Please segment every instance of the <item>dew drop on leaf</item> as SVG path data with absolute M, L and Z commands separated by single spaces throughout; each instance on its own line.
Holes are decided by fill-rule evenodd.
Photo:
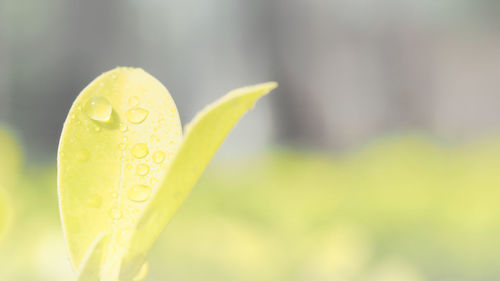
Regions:
M 148 174 L 149 172 L 149 166 L 146 164 L 140 164 L 137 166 L 137 170 L 136 170 L 138 175 L 140 176 L 144 176 Z
M 88 100 L 84 108 L 84 110 L 86 114 L 90 119 L 101 122 L 106 122 L 110 119 L 112 111 L 112 107 L 108 100 L 103 97 L 98 96 L 94 96 Z
M 127 120 L 131 122 L 131 123 L 138 124 L 142 123 L 145 120 L 149 113 L 149 111 L 143 108 L 138 107 L 134 107 L 126 111 L 125 115 L 126 115 Z
M 140 159 L 141 158 L 143 158 L 147 156 L 149 152 L 146 144 L 142 143 L 137 143 L 132 147 L 131 152 L 133 156 Z
M 143 202 L 147 200 L 150 196 L 152 190 L 150 186 L 142 185 L 138 184 L 131 187 L 128 192 L 127 195 L 130 200 L 136 202 Z
M 153 156 L 153 161 L 158 164 L 162 163 L 164 161 L 165 157 L 165 153 L 162 151 L 157 151 L 153 154 L 152 158 Z

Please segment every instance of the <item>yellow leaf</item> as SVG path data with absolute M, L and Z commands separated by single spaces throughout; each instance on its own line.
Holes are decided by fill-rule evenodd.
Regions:
M 172 216 L 177 210 L 229 132 L 243 115 L 252 108 L 258 99 L 269 92 L 277 86 L 273 81 L 232 91 L 200 112 L 186 128 L 185 137 L 176 155 L 167 168 L 161 182 L 161 186 L 154 195 L 145 212 L 138 222 L 131 243 L 124 260 L 120 275 L 120 280 L 129 280 L 131 276 L 134 276 L 144 262 L 147 252 L 159 235 Z
M 118 68 L 100 76 L 82 91 L 72 106 L 62 132 L 58 155 L 58 189 L 63 227 L 74 268 L 81 268 L 79 280 L 117 280 L 141 280 L 146 276 L 148 266 L 145 260 L 146 253 L 193 186 L 226 136 L 242 115 L 250 109 L 258 99 L 276 87 L 276 83 L 267 83 L 239 89 L 231 92 L 198 114 L 186 130 L 186 138 L 182 140 L 182 132 L 176 107 L 167 90 L 154 78 L 140 69 Z M 102 233 L 109 233 L 106 239 L 102 238 Z
M 82 260 L 100 234 L 104 232 L 110 235 L 109 243 L 105 247 L 105 256 L 101 271 L 101 280 L 115 280 L 119 272 L 120 263 L 139 217 L 151 199 L 151 195 L 159 188 L 158 180 L 173 156 L 182 139 L 182 129 L 175 104 L 165 87 L 153 77 L 141 69 L 131 68 L 118 68 L 100 75 L 82 91 L 73 104 L 64 125 L 60 141 L 58 155 L 58 190 L 61 216 L 65 235 L 74 269 L 80 268 Z

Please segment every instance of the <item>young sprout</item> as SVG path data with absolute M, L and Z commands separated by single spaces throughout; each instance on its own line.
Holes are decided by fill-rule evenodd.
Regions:
M 277 86 L 275 81 L 243 88 L 232 91 L 197 114 L 193 121 L 187 125 L 183 134 L 176 105 L 165 87 L 153 77 L 141 69 L 120 67 L 103 74 L 88 85 L 78 96 L 70 110 L 62 132 L 58 154 L 58 191 L 63 228 L 73 266 L 79 273 L 79 280 L 100 280 L 104 281 L 127 280 L 141 280 L 146 276 L 148 265 L 146 258 L 147 252 L 194 185 L 224 139 L 243 114 L 253 107 L 256 101 Z

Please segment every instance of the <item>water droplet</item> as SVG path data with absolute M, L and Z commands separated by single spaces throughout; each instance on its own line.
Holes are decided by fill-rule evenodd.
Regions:
M 125 132 L 128 130 L 128 126 L 126 124 L 122 123 L 120 125 L 120 131 Z
M 158 164 L 162 163 L 164 161 L 165 157 L 165 153 L 161 151 L 156 151 L 153 155 L 152 157 L 154 162 Z
M 146 144 L 142 143 L 136 143 L 132 148 L 131 152 L 133 156 L 140 159 L 141 158 L 143 158 L 147 156 L 149 152 Z
M 149 166 L 146 164 L 140 164 L 137 166 L 137 170 L 136 170 L 138 175 L 140 176 L 144 176 L 148 174 L 149 172 Z
M 131 163 L 127 163 L 125 166 L 125 168 L 129 170 L 133 168 L 133 165 Z
M 101 130 L 101 128 L 100 127 L 96 127 L 94 128 L 96 132 L 100 132 Z
M 111 218 L 115 220 L 119 220 L 122 216 L 122 214 L 123 214 L 121 210 L 117 208 L 113 208 L 110 210 L 110 214 Z
M 119 151 L 120 150 L 124 150 L 125 148 L 125 144 L 124 143 L 120 143 L 118 146 Z
M 85 111 L 88 117 L 92 119 L 93 120 L 101 122 L 106 122 L 110 119 L 112 111 L 112 107 L 108 100 L 103 97 L 97 96 L 96 96 L 89 99 L 85 106 Z
M 116 192 L 112 194 L 112 196 L 113 198 L 117 198 L 118 196 L 118 192 L 117 194 Z
M 87 149 L 83 149 L 81 150 L 77 153 L 76 157 L 79 162 L 84 162 L 88 160 L 89 156 L 89 151 Z
M 102 201 L 102 197 L 100 195 L 94 194 L 93 193 L 85 202 L 86 204 L 91 207 L 98 208 L 101 206 Z
M 152 190 L 151 187 L 144 185 L 140 185 L 138 184 L 131 187 L 128 192 L 127 195 L 130 200 L 136 202 L 143 202 L 147 200 L 150 196 Z
M 152 142 L 159 142 L 159 138 L 155 135 L 151 135 L 150 139 L 151 139 Z
M 132 123 L 137 124 L 141 123 L 145 120 L 149 113 L 149 111 L 145 109 L 139 107 L 135 107 L 130 109 L 125 113 L 127 119 Z
M 139 98 L 135 96 L 131 96 L 128 101 L 130 105 L 135 106 L 137 106 L 139 102 Z

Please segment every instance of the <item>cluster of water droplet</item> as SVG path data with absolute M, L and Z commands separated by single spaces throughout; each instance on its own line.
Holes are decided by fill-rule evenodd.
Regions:
M 136 96 L 131 96 L 128 100 L 129 107 L 124 112 L 124 117 L 117 128 L 124 134 L 122 142 L 118 144 L 118 148 L 122 153 L 122 164 L 126 170 L 133 170 L 134 166 L 131 162 L 127 162 L 125 157 L 128 153 L 136 159 L 140 161 L 135 167 L 135 175 L 142 179 L 151 174 L 151 168 L 148 164 L 141 161 L 150 155 L 153 163 L 160 164 L 164 162 L 166 157 L 166 153 L 160 150 L 150 153 L 147 142 L 138 142 L 131 145 L 127 148 L 127 144 L 128 139 L 126 135 L 135 134 L 135 132 L 131 132 L 129 126 L 135 126 L 141 124 L 146 121 L 150 113 L 148 110 L 140 106 L 140 99 Z M 100 96 L 94 96 L 87 101 L 83 108 L 86 116 L 97 124 L 95 129 L 98 133 L 101 130 L 99 126 L 100 124 L 104 125 L 112 120 L 113 107 L 109 101 L 104 97 Z M 150 198 L 152 191 L 151 185 L 157 184 L 157 179 L 151 175 L 148 184 L 142 183 L 136 183 L 129 186 L 125 193 L 127 198 L 134 203 L 141 203 L 146 201 Z M 94 194 L 85 202 L 90 206 L 97 208 L 101 206 L 102 198 L 99 194 Z M 123 215 L 122 210 L 117 206 L 110 209 L 110 217 L 113 221 L 117 221 L 121 219 Z M 90 154 L 88 150 L 83 149 L 76 155 L 77 161 L 84 162 L 88 160 Z M 151 143 L 157 143 L 161 140 L 155 135 L 151 135 L 150 139 Z M 118 204 L 120 199 L 116 192 L 112 194 Z M 158 131 L 159 127 L 155 127 L 154 132 Z M 165 120 L 161 116 L 159 122 Z M 120 185 L 128 183 L 120 182 Z
M 96 94 L 81 103 L 76 104 L 76 110 L 70 114 L 70 122 L 83 125 L 76 127 L 85 129 L 89 134 L 85 136 L 89 138 L 97 138 L 103 142 L 88 142 L 98 147 L 82 146 L 76 133 L 69 142 L 79 148 L 74 155 L 63 156 L 62 151 L 60 157 L 73 157 L 81 166 L 76 165 L 77 169 L 100 163 L 111 163 L 107 161 L 99 161 L 100 157 L 108 157 L 114 161 L 120 159 L 120 177 L 112 176 L 101 179 L 91 190 L 87 198 L 82 198 L 84 204 L 98 212 L 105 210 L 106 218 L 109 221 L 113 236 L 107 254 L 111 256 L 122 251 L 124 244 L 130 241 L 134 222 L 139 216 L 147 201 L 151 199 L 154 189 L 158 182 L 158 177 L 165 162 L 173 156 L 174 149 L 164 148 L 167 143 L 173 147 L 177 140 L 168 140 L 168 132 L 161 132 L 161 129 L 170 124 L 164 120 L 171 117 L 177 118 L 177 112 L 175 108 L 164 112 L 155 110 L 155 106 L 148 101 L 148 96 L 144 96 L 144 89 L 127 82 L 124 87 L 125 94 L 130 95 L 126 101 L 120 101 L 120 96 L 115 94 L 112 89 L 104 87 L 104 83 L 100 81 L 96 88 Z M 108 136 L 112 139 L 119 139 L 118 144 L 113 144 L 114 151 L 109 149 L 109 143 L 105 140 Z M 117 76 L 113 74 L 111 78 L 117 80 Z

